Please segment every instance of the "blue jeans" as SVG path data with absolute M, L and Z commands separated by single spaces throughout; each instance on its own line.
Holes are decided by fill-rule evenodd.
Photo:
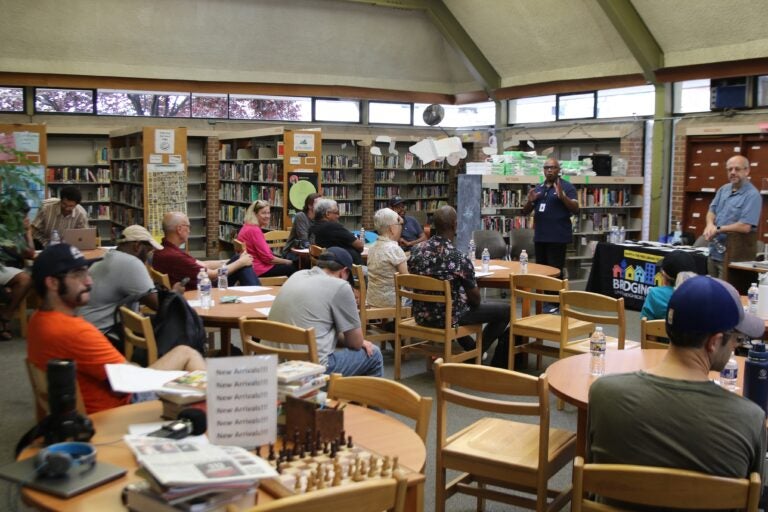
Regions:
M 366 376 L 383 377 L 383 358 L 381 353 L 379 347 L 374 345 L 372 355 L 369 357 L 364 349 L 356 350 L 346 349 L 348 348 L 338 349 L 329 355 L 326 369 L 326 373 L 339 373 L 345 376 Z
M 257 286 L 261 284 L 259 278 L 255 273 L 252 266 L 243 267 L 233 273 L 228 275 L 228 282 L 231 287 L 236 283 L 241 286 Z M 237 253 L 226 263 L 229 264 L 235 261 L 240 257 Z

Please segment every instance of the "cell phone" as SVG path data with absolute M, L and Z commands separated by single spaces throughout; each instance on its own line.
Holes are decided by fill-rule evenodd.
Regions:
M 180 283 L 182 286 L 186 286 L 190 280 L 190 277 L 184 277 L 180 282 Z

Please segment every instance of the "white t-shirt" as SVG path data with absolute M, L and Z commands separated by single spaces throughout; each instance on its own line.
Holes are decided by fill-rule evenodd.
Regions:
M 395 307 L 395 294 L 394 277 L 398 265 L 405 262 L 407 258 L 404 251 L 396 242 L 380 236 L 375 244 L 369 250 L 367 263 L 368 271 L 368 281 L 366 302 L 369 306 L 378 307 Z

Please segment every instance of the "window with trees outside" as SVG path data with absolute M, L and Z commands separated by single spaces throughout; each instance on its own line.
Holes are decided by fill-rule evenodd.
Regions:
M 231 94 L 229 104 L 229 119 L 269 120 L 278 121 L 311 121 L 312 107 L 312 99 L 307 97 L 286 97 L 274 96 L 240 95 Z
M 0 87 L 0 112 L 24 112 L 24 87 Z
M 191 97 L 192 105 L 191 112 L 193 118 L 224 119 L 228 119 L 229 101 L 229 95 L 225 93 L 220 94 L 208 93 L 192 93 Z
M 94 114 L 94 95 L 95 93 L 93 89 L 71 89 L 49 88 L 35 88 L 34 96 L 35 100 L 35 113 L 59 113 L 82 114 Z
M 137 116 L 144 117 L 190 117 L 191 94 L 182 92 L 134 91 L 97 89 L 97 115 Z

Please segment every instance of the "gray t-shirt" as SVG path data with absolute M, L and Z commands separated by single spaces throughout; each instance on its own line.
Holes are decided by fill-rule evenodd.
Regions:
M 709 381 L 687 381 L 660 377 L 640 371 L 635 373 L 603 376 L 590 387 L 587 450 L 588 461 L 596 463 L 621 463 L 686 469 L 726 477 L 745 478 L 752 472 L 762 472 L 766 448 L 765 413 L 756 404 Z
M 328 356 L 332 353 L 336 345 L 336 335 L 360 327 L 359 312 L 352 289 L 347 281 L 328 275 L 318 266 L 310 270 L 304 270 L 294 273 L 282 286 L 270 309 L 269 320 L 276 321 L 305 328 L 314 327 L 320 364 L 327 365 Z
M 110 330 L 114 323 L 114 314 L 116 306 L 130 297 L 137 299 L 156 288 L 152 281 L 144 264 L 140 259 L 132 255 L 117 250 L 113 250 L 106 253 L 103 260 L 94 264 L 90 270 L 93 282 L 89 303 L 78 309 L 78 314 L 82 316 L 101 331 L 106 332 Z M 135 309 L 137 305 L 134 303 L 129 306 Z

